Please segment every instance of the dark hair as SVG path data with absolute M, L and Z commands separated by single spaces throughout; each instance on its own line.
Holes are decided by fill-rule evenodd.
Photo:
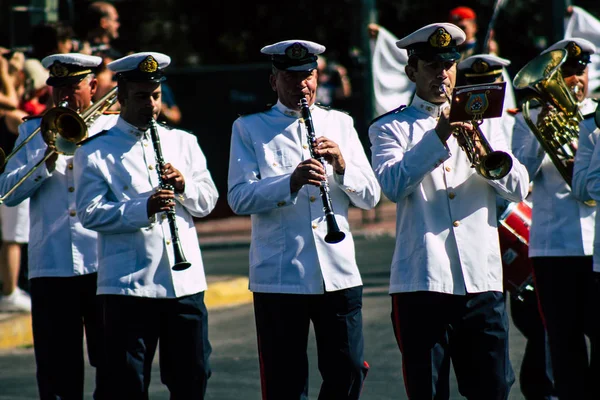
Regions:
M 85 18 L 86 25 L 92 29 L 99 26 L 101 19 L 110 16 L 107 6 L 111 5 L 110 3 L 99 1 L 90 3 L 86 11 Z
M 418 65 L 419 57 L 415 55 L 410 55 L 407 64 L 408 65 L 415 69 L 415 70 L 418 69 Z
M 73 28 L 66 21 L 57 21 L 55 22 L 42 22 L 34 26 L 31 33 L 32 55 L 34 58 L 41 59 L 49 55 L 56 53 L 58 49 L 58 43 L 73 38 L 74 34 Z

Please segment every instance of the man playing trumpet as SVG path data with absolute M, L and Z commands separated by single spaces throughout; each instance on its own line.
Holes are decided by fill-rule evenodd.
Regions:
M 75 212 L 74 155 L 63 153 L 55 148 L 56 132 L 40 132 L 32 136 L 32 132 L 45 125 L 55 126 L 57 119 L 47 121 L 47 114 L 28 119 L 20 125 L 17 146 L 31 136 L 27 144 L 11 156 L 0 179 L 0 189 L 3 194 L 15 189 L 5 200 L 6 205 L 13 206 L 30 198 L 30 234 L 28 254 L 28 265 L 32 306 L 32 322 L 39 394 L 41 398 L 82 398 L 84 381 L 83 328 L 86 333 L 88 355 L 91 364 L 96 367 L 96 399 L 105 399 L 105 395 L 100 358 L 102 353 L 100 333 L 101 329 L 96 297 L 97 265 L 97 234 L 82 226 Z M 46 84 L 53 86 L 52 97 L 55 105 L 62 104 L 61 110 L 83 112 L 89 108 L 97 86 L 95 71 L 102 61 L 100 57 L 71 53 L 51 55 L 43 59 L 41 64 L 51 72 Z M 117 115 L 99 115 L 81 136 L 91 136 L 115 124 Z M 46 157 L 46 161 L 34 170 L 34 166 Z M 20 185 L 16 183 L 31 173 Z
M 455 25 L 448 23 L 435 23 L 424 27 L 398 41 L 397 46 L 408 51 L 409 58 L 405 73 L 416 85 L 416 94 L 410 106 L 397 109 L 380 117 L 370 125 L 369 134 L 372 146 L 372 164 L 385 195 L 397 204 L 397 241 L 391 268 L 392 322 L 402 357 L 406 391 L 411 399 L 448 399 L 450 360 L 454 366 L 461 394 L 467 398 L 492 399 L 506 399 L 514 378 L 508 354 L 508 318 L 504 301 L 501 260 L 497 227 L 496 195 L 511 201 L 522 201 L 528 192 L 528 177 L 525 168 L 509 153 L 502 131 L 485 132 L 493 149 L 506 152 L 513 165 L 503 178 L 486 180 L 480 173 L 480 169 L 472 168 L 470 158 L 483 158 L 485 154 L 471 123 L 449 122 L 449 105 L 446 92 L 451 93 L 456 81 L 456 62 L 460 56 L 457 47 L 465 40 L 465 33 Z M 469 157 L 458 142 L 464 139 L 471 139 L 475 153 Z M 460 128 L 464 134 L 457 139 L 452 132 Z

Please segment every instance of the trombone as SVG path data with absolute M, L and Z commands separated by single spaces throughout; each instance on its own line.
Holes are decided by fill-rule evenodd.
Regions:
M 39 127 L 35 130 L 7 156 L 0 152 L 0 172 L 3 172 L 9 160 L 41 131 L 44 142 L 52 149 L 47 154 L 4 194 L 0 198 L 0 206 L 7 198 L 12 193 L 55 153 L 65 155 L 73 155 L 79 145 L 88 135 L 88 127 L 92 126 L 96 119 L 112 106 L 117 100 L 117 87 L 115 86 L 104 96 L 85 111 L 81 115 L 67 107 L 67 102 L 62 102 L 57 106 L 48 110 L 43 116 Z

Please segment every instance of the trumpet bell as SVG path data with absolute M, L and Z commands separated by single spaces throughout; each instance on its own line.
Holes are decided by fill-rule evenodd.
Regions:
M 501 179 L 509 173 L 513 164 L 512 158 L 506 152 L 500 151 L 493 151 L 486 156 L 485 156 L 479 166 L 479 171 L 481 175 L 490 180 L 496 180 Z
M 88 134 L 87 125 L 83 118 L 76 112 L 66 107 L 57 107 L 50 109 L 42 118 L 41 125 L 41 130 L 44 141 L 50 146 L 54 147 L 57 153 L 67 155 L 73 155 L 77 147 L 77 144 L 86 138 Z

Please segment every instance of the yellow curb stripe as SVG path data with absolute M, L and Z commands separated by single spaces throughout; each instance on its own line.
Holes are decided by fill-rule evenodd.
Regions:
M 254 300 L 252 294 L 248 289 L 248 278 L 241 277 L 209 284 L 205 294 L 205 303 L 208 309 L 213 309 L 250 303 Z M 33 345 L 33 340 L 31 316 L 29 313 L 19 313 L 0 321 L 0 349 L 10 349 L 20 347 Z
M 28 312 L 24 314 L 15 314 L 14 318 L 12 316 L 1 321 L 0 322 L 0 349 L 8 349 L 25 346 L 29 346 L 33 344 L 33 340 L 31 316 Z
M 249 282 L 248 278 L 241 277 L 232 279 L 226 281 L 216 282 L 208 285 L 208 288 L 205 293 L 205 303 L 208 309 L 232 306 L 250 303 L 253 301 L 253 295 L 248 288 Z

